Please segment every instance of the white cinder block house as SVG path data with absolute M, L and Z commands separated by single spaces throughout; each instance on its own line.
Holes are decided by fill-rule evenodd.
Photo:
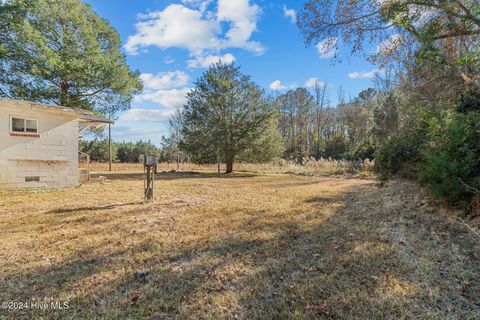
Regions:
M 35 103 L 23 101 L 0 98 L 0 188 L 62 188 L 78 185 L 78 156 L 79 136 L 80 132 L 90 127 L 104 126 L 110 121 L 96 117 L 92 113 L 77 109 Z

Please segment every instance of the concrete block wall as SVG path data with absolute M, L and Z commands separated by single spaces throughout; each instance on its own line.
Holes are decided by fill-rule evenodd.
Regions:
M 0 101 L 0 188 L 60 188 L 78 185 L 78 150 L 79 126 L 76 114 L 63 111 L 52 110 L 36 106 L 26 102 Z M 11 136 L 10 131 L 10 116 L 33 119 L 38 119 L 39 137 L 21 136 Z M 24 177 L 39 177 L 39 181 L 26 182 Z

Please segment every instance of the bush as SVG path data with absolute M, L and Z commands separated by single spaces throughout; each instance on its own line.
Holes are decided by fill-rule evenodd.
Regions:
M 354 151 L 353 153 L 353 157 L 352 158 L 356 160 L 356 159 L 367 160 L 365 159 L 372 160 L 373 160 L 375 155 L 375 147 L 370 142 L 366 141 L 357 146 Z
M 345 136 L 342 132 L 336 132 L 332 137 L 327 140 L 326 141 L 326 145 L 323 157 L 324 158 L 342 159 L 346 157 L 345 156 L 347 149 L 347 144 Z
M 451 203 L 467 206 L 471 199 L 480 189 L 480 113 L 474 111 L 466 113 L 452 112 L 447 117 L 445 125 L 440 128 L 424 151 L 425 162 L 422 167 L 421 182 L 425 185 L 436 195 L 445 198 Z
M 379 174 L 381 179 L 385 180 L 394 175 L 399 174 L 406 178 L 415 179 L 418 174 L 418 165 L 422 160 L 422 147 L 426 144 L 429 130 L 428 125 L 422 121 L 418 121 L 402 128 L 394 134 L 380 142 L 377 146 L 375 153 L 375 171 Z
M 108 139 L 93 139 L 95 140 L 88 141 L 80 140 L 79 146 L 79 150 L 84 153 L 90 154 L 90 160 L 97 162 L 105 162 L 109 160 L 109 146 Z M 117 150 L 116 146 L 112 142 L 112 161 L 116 161 L 117 157 Z

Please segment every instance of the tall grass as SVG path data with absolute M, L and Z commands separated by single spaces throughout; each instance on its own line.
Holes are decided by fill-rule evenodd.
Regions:
M 354 161 L 327 159 L 304 158 L 300 161 L 288 161 L 281 159 L 268 163 L 261 164 L 251 163 L 237 163 L 234 168 L 236 171 L 264 173 L 284 173 L 306 175 L 319 175 L 323 176 L 334 175 L 351 175 L 353 174 L 365 176 L 372 175 L 374 162 L 369 160 L 359 161 Z M 119 172 L 139 172 L 143 171 L 143 165 L 136 163 L 112 163 L 112 171 Z M 179 171 L 217 171 L 217 164 L 200 165 L 189 163 L 181 163 L 179 167 Z M 93 172 L 103 172 L 108 171 L 109 167 L 108 163 L 90 163 L 90 170 Z M 178 169 L 176 163 L 158 163 L 158 171 L 170 171 Z M 80 168 L 86 168 L 86 163 L 80 163 Z M 225 168 L 223 163 L 221 168 L 223 172 Z
M 323 159 L 305 158 L 300 161 L 289 161 L 280 159 L 268 164 L 242 164 L 238 165 L 239 170 L 252 171 L 299 174 L 308 175 L 341 175 L 354 174 L 369 175 L 373 174 L 373 168 L 374 162 L 369 160 L 359 161 L 338 160 L 330 159 Z

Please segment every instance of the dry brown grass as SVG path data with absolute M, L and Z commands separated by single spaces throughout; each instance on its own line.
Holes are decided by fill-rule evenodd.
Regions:
M 303 175 L 323 176 L 342 175 L 353 175 L 368 176 L 372 175 L 373 167 L 373 162 L 366 160 L 362 162 L 356 162 L 344 160 L 338 160 L 320 159 L 318 160 L 305 158 L 302 165 L 291 161 L 285 161 L 283 160 L 270 163 L 261 164 L 241 163 L 236 163 L 234 167 L 235 171 L 243 172 L 264 173 L 289 173 Z M 143 165 L 134 163 L 112 163 L 112 172 L 127 172 L 134 173 L 143 171 Z M 179 167 L 179 171 L 198 171 L 207 172 L 216 171 L 218 167 L 214 164 L 208 165 L 199 165 L 191 163 L 181 163 Z M 106 172 L 110 169 L 108 163 L 100 163 L 94 162 L 90 164 L 90 170 L 94 172 Z M 176 163 L 160 163 L 158 166 L 158 171 L 170 171 L 178 169 Z M 87 164 L 83 162 L 79 164 L 81 168 L 86 168 Z M 223 163 L 220 170 L 226 170 Z
M 0 301 L 27 301 L 47 298 L 69 302 L 70 308 L 62 311 L 42 310 L 0 310 L 0 315 L 11 318 L 153 319 L 176 318 L 311 319 L 315 318 L 330 319 L 480 319 L 480 248 L 478 240 L 463 226 L 444 212 L 431 212 L 415 185 L 397 181 L 380 190 L 372 180 L 326 178 L 268 174 L 241 174 L 219 177 L 209 173 L 165 175 L 157 182 L 156 201 L 145 205 L 141 203 L 143 182 L 134 174 L 115 174 L 109 183 L 84 185 L 79 188 L 47 192 L 17 191 L 0 191 Z M 134 272 L 149 272 L 145 282 L 135 280 Z
M 143 164 L 135 163 L 112 163 L 112 172 L 129 172 L 134 173 L 139 172 L 143 172 Z M 190 163 L 183 163 L 179 166 L 181 171 L 209 171 L 216 170 L 216 165 L 198 165 Z M 90 165 L 90 170 L 94 172 L 107 172 L 109 169 L 109 164 L 107 163 L 92 162 Z M 160 163 L 158 166 L 158 171 L 167 171 L 176 170 L 176 163 Z M 87 167 L 86 163 L 82 162 L 79 165 L 80 168 L 85 168 Z

